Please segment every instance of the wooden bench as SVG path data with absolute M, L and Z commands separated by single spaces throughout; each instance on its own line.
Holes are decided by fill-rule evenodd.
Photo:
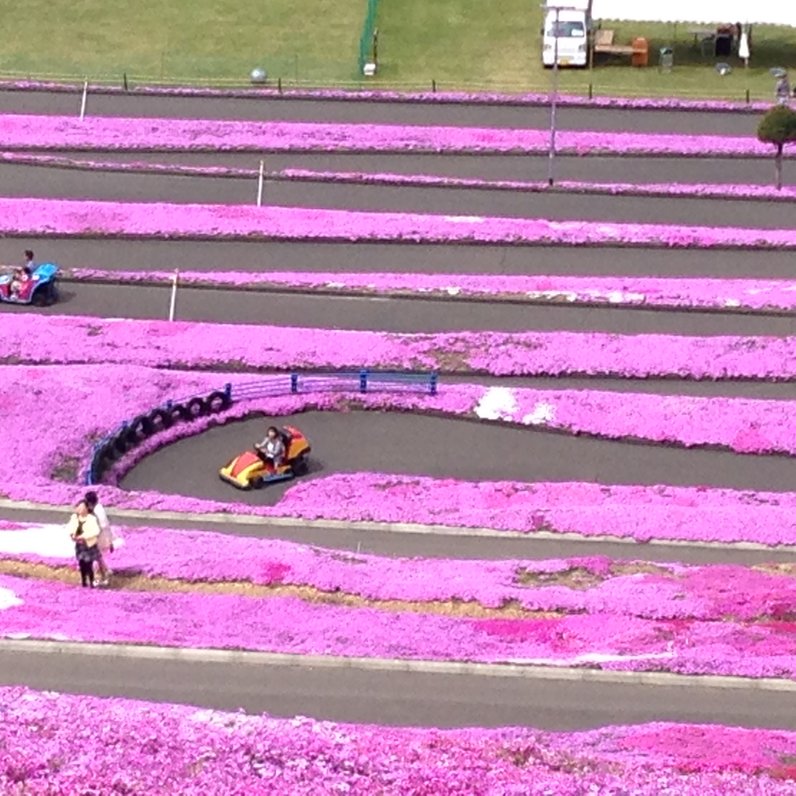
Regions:
M 632 55 L 634 52 L 634 47 L 627 45 L 618 45 L 614 44 L 614 37 L 615 33 L 613 30 L 602 29 L 595 31 L 594 44 L 594 52 L 599 53 L 625 55 Z
M 626 56 L 630 56 L 634 66 L 646 66 L 648 62 L 648 43 L 646 39 L 640 38 L 635 39 L 632 45 L 620 45 L 614 44 L 614 38 L 615 32 L 612 30 L 600 29 L 594 32 L 593 47 L 593 54 L 602 54 Z

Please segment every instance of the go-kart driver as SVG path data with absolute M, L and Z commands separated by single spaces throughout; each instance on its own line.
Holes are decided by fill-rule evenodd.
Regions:
M 34 252 L 30 250 L 25 250 L 25 264 L 15 269 L 12 280 L 9 285 L 9 296 L 14 299 L 18 299 L 23 286 L 32 276 L 34 269 Z
M 267 430 L 265 438 L 259 443 L 255 443 L 255 449 L 264 462 L 271 464 L 275 470 L 280 466 L 284 459 L 285 455 L 285 445 L 276 427 L 270 426 Z

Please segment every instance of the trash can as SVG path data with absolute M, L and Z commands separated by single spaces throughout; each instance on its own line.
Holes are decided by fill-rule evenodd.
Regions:
M 643 37 L 637 37 L 632 42 L 632 48 L 631 63 L 633 67 L 645 67 L 648 65 L 649 55 L 649 47 L 648 40 Z
M 664 72 L 671 72 L 673 68 L 674 55 L 672 47 L 664 47 L 659 49 L 659 71 Z

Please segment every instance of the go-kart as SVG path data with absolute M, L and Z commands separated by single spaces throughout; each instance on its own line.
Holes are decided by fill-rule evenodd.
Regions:
M 289 480 L 295 477 L 305 475 L 308 471 L 308 456 L 311 450 L 309 442 L 300 430 L 291 426 L 285 426 L 279 432 L 285 447 L 285 457 L 278 467 L 274 467 L 273 462 L 254 450 L 248 450 L 238 455 L 218 471 L 221 479 L 240 489 L 258 489 L 270 483 Z
M 11 291 L 11 284 L 13 280 L 13 274 L 0 274 L 0 301 L 9 303 L 27 305 L 34 304 L 40 306 L 49 306 L 57 301 L 58 293 L 56 281 L 60 270 L 56 264 L 46 263 L 37 266 L 30 277 L 21 284 L 19 292 L 14 296 Z

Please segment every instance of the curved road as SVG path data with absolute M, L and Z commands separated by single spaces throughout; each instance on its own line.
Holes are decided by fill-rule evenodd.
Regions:
M 412 474 L 477 481 L 584 481 L 604 484 L 691 485 L 774 491 L 792 491 L 796 482 L 796 456 L 740 455 L 727 451 L 681 448 L 606 440 L 464 420 L 385 412 L 324 413 L 308 412 L 291 417 L 257 418 L 218 427 L 169 445 L 144 458 L 120 482 L 124 489 L 162 491 L 216 500 L 274 506 L 290 484 L 276 484 L 258 491 L 242 492 L 220 480 L 217 470 L 235 455 L 248 448 L 263 434 L 266 423 L 294 423 L 306 433 L 313 446 L 309 477 L 334 473 L 378 472 Z
M 684 198 L 643 198 L 624 196 L 589 196 L 555 193 L 530 193 L 498 190 L 293 182 L 269 182 L 266 203 L 280 206 L 447 215 L 565 219 L 573 220 L 743 227 L 752 224 L 758 228 L 791 228 L 795 211 L 792 203 L 767 203 L 736 200 L 726 202 Z M 257 181 L 251 180 L 73 170 L 1 164 L 0 183 L 4 195 L 106 200 L 111 201 L 228 204 L 254 204 Z
M 276 98 L 216 99 L 158 96 L 90 94 L 87 103 L 87 115 L 216 119 L 284 120 L 347 123 L 399 124 L 520 128 L 546 128 L 549 124 L 549 109 L 545 107 L 450 105 L 398 103 L 285 100 Z M 607 130 L 624 129 L 638 131 L 750 136 L 755 134 L 760 113 L 723 113 L 628 110 L 607 110 L 559 107 L 558 120 L 561 129 Z M 82 87 L 73 93 L 0 91 L 0 113 L 63 115 L 79 115 Z

